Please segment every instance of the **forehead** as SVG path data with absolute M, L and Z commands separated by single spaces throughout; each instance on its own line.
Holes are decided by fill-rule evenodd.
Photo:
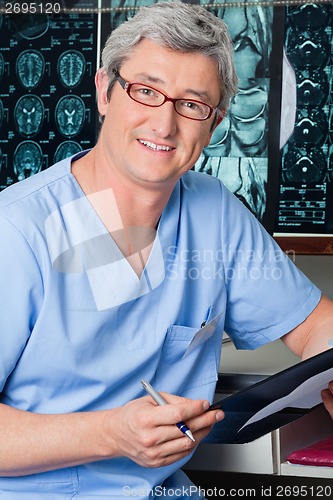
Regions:
M 218 76 L 217 64 L 214 60 L 198 52 L 180 52 L 158 44 L 148 39 L 144 39 L 135 46 L 129 53 L 121 68 L 122 78 L 140 81 L 146 77 L 151 83 L 155 82 L 162 86 L 165 90 L 180 92 L 190 88 L 203 93 L 208 93 L 214 101 L 218 101 L 220 95 L 219 74 Z

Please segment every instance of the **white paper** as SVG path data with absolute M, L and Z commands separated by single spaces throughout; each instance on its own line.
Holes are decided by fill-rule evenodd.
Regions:
M 240 428 L 238 432 L 247 426 L 279 411 L 287 407 L 298 408 L 311 408 L 322 402 L 320 391 L 327 388 L 329 380 L 333 380 L 333 367 L 327 370 L 309 378 L 288 395 L 271 403 L 259 411 L 254 415 Z
M 203 327 L 198 330 L 189 345 L 183 357 L 184 357 L 194 350 L 195 348 L 203 343 L 211 337 L 214 333 L 218 323 L 222 315 L 222 313 L 221 313 L 215 317 L 208 323 Z

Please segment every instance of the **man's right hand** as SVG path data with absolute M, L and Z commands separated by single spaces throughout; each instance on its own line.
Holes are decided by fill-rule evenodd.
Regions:
M 164 406 L 157 406 L 149 396 L 134 400 L 113 411 L 118 412 L 117 428 L 113 428 L 108 431 L 111 447 L 117 450 L 116 456 L 126 456 L 140 465 L 146 467 L 159 467 L 168 465 L 181 459 L 191 453 L 200 442 L 210 431 L 216 422 L 224 418 L 224 413 L 220 410 L 206 412 L 210 402 L 202 400 L 192 400 L 168 394 L 162 394 L 169 404 Z M 185 422 L 192 432 L 195 439 L 195 444 L 177 428 L 176 424 L 181 421 Z

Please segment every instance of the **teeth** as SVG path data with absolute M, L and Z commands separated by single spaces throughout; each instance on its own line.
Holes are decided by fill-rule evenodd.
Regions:
M 158 151 L 160 150 L 165 151 L 171 151 L 172 148 L 167 146 L 159 145 L 155 145 L 157 144 L 147 141 L 139 140 L 140 143 L 151 149 Z

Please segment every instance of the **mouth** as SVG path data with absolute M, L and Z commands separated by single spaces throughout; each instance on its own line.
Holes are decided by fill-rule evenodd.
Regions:
M 173 150 L 176 148 L 169 147 L 171 146 L 157 144 L 153 143 L 154 142 L 139 139 L 138 141 L 143 145 L 149 149 L 155 151 L 163 151 L 168 152 Z

